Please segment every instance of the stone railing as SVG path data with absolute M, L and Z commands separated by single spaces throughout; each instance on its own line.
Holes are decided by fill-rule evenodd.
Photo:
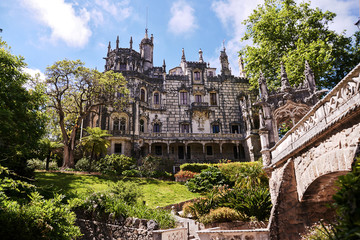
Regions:
M 108 130 L 108 133 L 114 136 L 125 136 L 127 137 L 131 135 L 131 132 L 126 130 L 122 131 L 123 130 Z
M 181 139 L 183 138 L 189 140 L 209 140 L 213 139 L 214 140 L 218 139 L 239 140 L 244 139 L 244 134 L 226 133 L 141 133 L 140 136 L 141 137 L 145 139 L 150 139 L 154 138 L 159 139 L 164 139 L 168 140 L 175 139 Z
M 314 141 L 315 137 L 349 114 L 360 107 L 360 63 L 322 99 L 279 141 L 275 145 L 271 150 L 271 165 L 276 164 L 276 163 L 285 159 L 294 152 L 306 147 L 311 141 Z
M 218 226 L 217 228 L 205 229 L 206 230 L 197 231 L 198 237 L 199 235 L 200 240 L 212 240 L 217 239 L 221 240 L 234 239 L 249 239 L 264 240 L 268 240 L 269 238 L 269 230 L 267 229 L 258 229 L 236 230 L 221 230 Z
M 188 239 L 187 228 L 175 228 L 175 229 L 157 230 L 153 231 L 153 240 L 186 240 Z

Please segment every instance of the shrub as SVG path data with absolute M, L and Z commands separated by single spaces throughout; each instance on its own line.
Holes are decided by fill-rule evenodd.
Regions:
M 210 211 L 211 212 L 201 217 L 201 218 L 198 220 L 204 224 L 212 223 L 217 222 L 230 222 L 243 219 L 242 218 L 242 217 L 236 210 L 229 208 L 225 207 L 221 207 Z
M 136 160 L 133 158 L 126 156 L 122 154 L 121 155 L 117 154 L 113 154 L 111 155 L 106 155 L 100 162 L 100 168 L 103 173 L 121 175 L 123 171 L 133 169 L 136 165 Z
M 239 175 L 239 173 L 245 171 L 243 170 L 249 167 L 249 166 L 258 165 L 262 165 L 261 163 L 257 162 L 232 162 L 230 163 L 222 163 L 218 164 L 218 168 L 220 169 L 222 173 L 230 179 L 230 181 L 235 182 Z
M 194 208 L 194 203 L 192 202 L 188 202 L 184 204 L 182 208 L 182 216 L 185 218 L 195 218 L 197 217 L 196 212 Z
M 202 163 L 185 163 L 187 164 L 183 164 L 180 166 L 180 170 L 184 171 L 188 171 L 192 172 L 199 173 L 203 170 L 208 168 L 213 165 L 212 164 Z
M 176 176 L 174 177 L 181 178 L 194 178 L 195 175 L 199 173 L 196 173 L 194 172 L 181 170 L 173 176 Z
M 141 172 L 139 170 L 135 169 L 129 169 L 131 170 L 126 170 L 122 172 L 122 175 L 126 177 L 139 177 L 141 176 Z
M 92 172 L 96 172 L 99 171 L 99 167 L 97 163 L 95 162 L 91 162 L 89 158 L 85 157 L 80 159 L 79 159 L 75 165 L 75 170 L 82 171 Z
M 157 169 L 158 171 L 160 166 L 162 159 L 151 155 L 148 155 L 142 159 L 142 164 L 140 168 L 140 169 L 142 176 L 149 177 L 151 177 Z
M 307 229 L 307 232 L 301 236 L 301 240 L 332 240 L 335 238 L 332 236 L 333 232 L 333 226 L 326 224 L 324 224 L 321 222 L 317 223 L 314 224 L 314 225 Z
M 150 177 L 164 180 L 168 180 L 173 181 L 174 179 L 174 175 L 171 173 L 164 171 L 153 171 L 150 176 Z
M 27 161 L 27 165 L 30 169 L 37 170 L 45 170 L 45 162 L 40 160 L 36 158 L 32 158 L 34 159 L 31 159 Z
M 194 178 L 187 181 L 186 185 L 191 192 L 208 192 L 213 189 L 213 187 L 217 186 L 226 185 L 230 185 L 230 183 L 228 179 L 223 175 L 219 169 L 214 167 L 210 167 L 210 168 L 202 170 L 202 172 L 194 177 Z
M 268 178 L 264 170 L 263 170 L 261 162 L 258 162 L 243 168 L 240 168 L 238 173 L 237 174 L 236 182 L 235 183 L 236 187 L 241 188 L 250 188 L 259 186 L 261 187 L 268 188 Z

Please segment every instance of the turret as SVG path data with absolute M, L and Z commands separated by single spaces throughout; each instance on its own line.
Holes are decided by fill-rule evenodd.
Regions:
M 108 51 L 108 56 L 111 50 L 111 42 L 109 40 Z
M 182 48 L 182 54 L 180 66 L 182 69 L 183 74 L 186 74 L 186 61 L 184 48 Z
M 229 67 L 228 56 L 227 57 L 225 46 L 223 46 L 223 52 L 222 50 L 220 56 L 219 60 L 220 58 L 221 68 L 221 74 L 224 75 L 231 75 L 231 71 Z
M 203 63 L 203 56 L 202 55 L 203 53 L 200 47 L 199 52 L 199 62 L 202 63 Z
M 147 70 L 152 68 L 153 66 L 153 47 L 154 49 L 153 42 L 153 35 L 151 35 L 151 39 L 148 38 L 148 31 L 149 30 L 145 29 L 145 36 L 142 40 L 140 44 L 140 53 L 141 57 L 144 61 L 144 71 L 148 71 Z
M 131 35 L 130 42 L 129 41 L 130 45 L 130 50 L 132 50 L 132 46 L 133 42 L 132 37 Z
M 163 72 L 166 73 L 166 68 L 165 59 L 163 59 L 163 63 L 162 68 Z
M 117 36 L 116 45 L 116 50 L 120 49 L 119 48 L 119 36 Z

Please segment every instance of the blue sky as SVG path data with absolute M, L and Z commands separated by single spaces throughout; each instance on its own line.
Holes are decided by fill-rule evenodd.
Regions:
M 24 56 L 30 72 L 44 72 L 47 66 L 52 65 L 55 61 L 65 59 L 79 59 L 85 62 L 86 66 L 103 71 L 108 42 L 110 41 L 115 48 L 116 35 L 120 37 L 120 47 L 129 47 L 129 38 L 133 37 L 134 49 L 138 50 L 139 43 L 144 36 L 146 21 L 146 13 L 148 8 L 148 24 L 149 34 L 154 34 L 154 66 L 160 66 L 165 58 L 168 70 L 179 65 L 181 57 L 181 49 L 184 48 L 187 61 L 197 61 L 199 47 L 203 50 L 204 61 L 209 62 L 212 67 L 219 67 L 219 54 L 224 40 L 233 73 L 238 75 L 237 52 L 246 44 L 239 41 L 245 31 L 245 26 L 241 24 L 258 4 L 262 4 L 264 0 L 168 0 L 164 1 L 156 0 L 13 0 L 0 0 L 0 26 L 3 30 L 1 37 L 11 46 L 13 54 Z M 359 0 L 313 0 L 311 4 L 324 10 L 330 10 L 338 15 L 330 27 L 339 32 L 347 30 L 346 35 L 352 35 L 357 29 L 354 25 L 359 16 Z

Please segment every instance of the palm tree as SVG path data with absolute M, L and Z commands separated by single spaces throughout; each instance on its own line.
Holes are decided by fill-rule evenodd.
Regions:
M 42 139 L 41 138 L 40 143 L 42 148 L 46 155 L 46 171 L 50 170 L 49 169 L 49 165 L 50 159 L 53 153 L 57 150 L 63 147 L 64 146 L 63 144 L 58 142 L 52 141 L 46 138 Z
M 99 155 L 107 152 L 107 148 L 110 147 L 110 141 L 105 138 L 113 135 L 109 134 L 108 134 L 107 130 L 103 130 L 98 127 L 92 128 L 88 127 L 87 126 L 86 131 L 89 135 L 86 136 L 81 139 L 81 144 L 86 152 L 90 153 L 90 166 L 92 161 L 92 160 L 96 160 Z

